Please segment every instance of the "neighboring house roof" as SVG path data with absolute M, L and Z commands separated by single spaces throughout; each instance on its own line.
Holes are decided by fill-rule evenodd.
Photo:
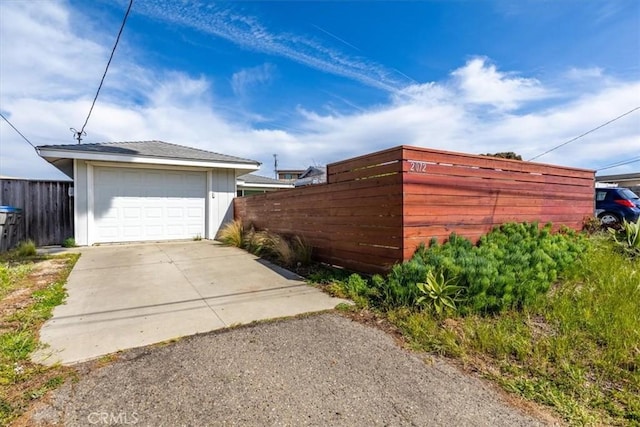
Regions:
M 71 177 L 68 159 L 75 159 L 132 163 L 140 163 L 169 165 L 228 168 L 254 170 L 258 169 L 260 163 L 257 161 L 169 143 L 161 141 L 135 141 L 131 142 L 109 142 L 85 144 L 45 145 L 37 147 L 38 154 Z
M 326 166 L 310 166 L 303 173 L 295 182 L 296 187 L 315 184 L 325 183 L 327 179 L 326 174 Z
M 630 181 L 635 181 L 640 180 L 640 171 L 635 173 L 622 174 L 612 175 L 598 175 L 595 177 L 596 181 L 601 182 L 607 182 Z
M 285 182 L 271 178 L 252 174 L 247 174 L 237 177 L 237 185 L 240 187 L 265 188 L 292 188 L 294 187 L 293 183 L 289 182 Z
M 306 170 L 302 169 L 279 169 L 275 171 L 278 173 L 302 173 Z

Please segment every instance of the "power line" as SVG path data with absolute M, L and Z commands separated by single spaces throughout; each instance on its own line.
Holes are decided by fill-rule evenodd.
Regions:
M 596 170 L 596 171 L 600 171 L 617 167 L 638 162 L 640 162 L 640 156 L 634 158 L 628 159 L 611 164 L 605 166 Z
M 0 116 L 25 140 L 28 144 L 32 146 L 32 148 L 36 149 L 36 147 L 13 125 L 1 112 L 0 115 Z
M 640 109 L 640 106 L 638 106 L 613 119 L 594 128 L 578 136 L 567 141 L 544 152 L 528 160 L 531 161 L 536 159 L 566 145 L 579 139 L 593 132 L 614 122 L 629 114 L 633 113 L 635 111 Z
M 72 130 L 75 133 L 75 137 L 80 145 L 83 136 L 86 135 L 84 130 L 88 122 L 91 115 L 107 73 L 124 28 L 134 0 L 130 0 L 114 45 L 104 72 L 95 96 L 86 119 L 80 131 L 76 131 L 73 127 Z

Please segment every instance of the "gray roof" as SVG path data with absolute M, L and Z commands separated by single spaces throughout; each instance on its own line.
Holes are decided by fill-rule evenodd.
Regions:
M 284 182 L 280 180 L 253 174 L 247 174 L 238 176 L 237 180 L 242 180 L 246 184 L 268 184 L 288 186 L 294 186 L 289 182 Z
M 614 180 L 612 181 L 621 180 L 635 180 L 640 179 L 640 172 L 637 172 L 633 173 L 622 174 L 612 175 L 596 175 L 595 179 L 597 180 L 595 181 L 599 181 Z
M 130 142 L 109 142 L 86 144 L 41 145 L 37 149 L 50 149 L 101 154 L 132 155 L 147 157 L 196 160 L 197 161 L 207 161 L 237 163 L 251 164 L 260 165 L 258 161 L 212 152 L 200 149 L 173 144 L 161 141 L 134 141 Z

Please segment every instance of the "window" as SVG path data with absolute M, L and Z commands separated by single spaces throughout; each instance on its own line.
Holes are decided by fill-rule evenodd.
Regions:
M 638 199 L 638 196 L 632 191 L 628 189 L 621 189 L 620 192 L 621 194 L 624 198 L 633 200 L 634 199 Z
M 596 201 L 601 201 L 605 200 L 607 193 L 606 191 L 597 191 L 596 194 Z

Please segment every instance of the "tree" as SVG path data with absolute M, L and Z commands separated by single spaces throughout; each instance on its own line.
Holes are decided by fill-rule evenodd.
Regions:
M 499 152 L 493 154 L 489 153 L 485 154 L 481 154 L 481 155 L 486 156 L 500 158 L 518 160 L 522 161 L 522 157 L 514 152 Z

